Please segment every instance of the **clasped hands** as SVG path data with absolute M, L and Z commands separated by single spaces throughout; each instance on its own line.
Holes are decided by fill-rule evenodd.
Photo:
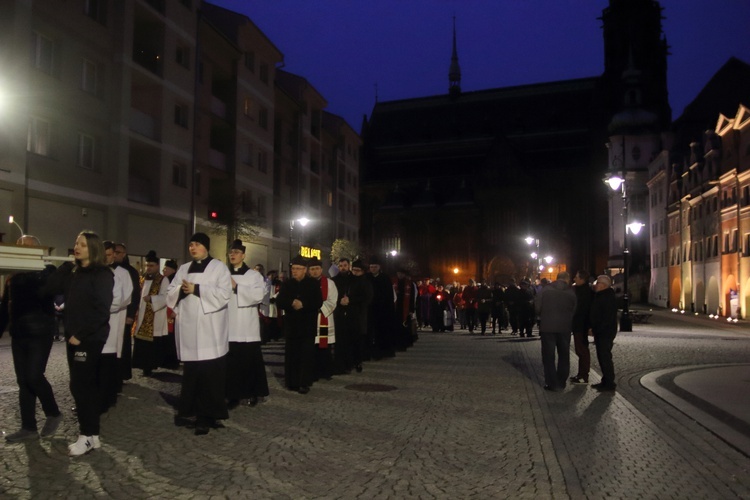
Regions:
M 183 279 L 181 287 L 181 290 L 186 294 L 194 294 L 195 284 Z

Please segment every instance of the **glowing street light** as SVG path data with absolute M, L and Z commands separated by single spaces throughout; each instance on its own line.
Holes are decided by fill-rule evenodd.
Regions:
M 305 227 L 311 220 L 305 217 L 294 219 L 290 219 L 289 234 L 289 265 L 291 269 L 291 262 L 293 255 L 292 256 L 293 238 L 293 234 L 294 230 L 295 222 L 299 224 L 300 226 Z
M 634 235 L 638 235 L 642 228 L 645 227 L 645 224 L 638 222 L 632 222 L 628 224 L 627 223 L 626 228 Z
M 530 254 L 531 258 L 537 260 L 537 267 L 542 271 L 544 267 L 541 264 L 540 256 L 539 252 L 540 240 L 532 236 L 529 236 L 524 239 L 528 245 L 534 245 L 536 250 Z M 533 280 L 534 276 L 533 275 L 529 277 Z

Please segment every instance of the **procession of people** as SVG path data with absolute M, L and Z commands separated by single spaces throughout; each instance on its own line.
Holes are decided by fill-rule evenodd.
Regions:
M 55 319 L 55 309 L 62 310 L 70 380 L 80 435 L 69 447 L 69 456 L 80 456 L 100 447 L 100 415 L 112 409 L 135 367 L 147 378 L 159 369 L 181 370 L 181 387 L 173 424 L 192 430 L 197 437 L 223 427 L 223 423 L 238 406 L 256 406 L 270 396 L 262 345 L 270 341 L 284 341 L 284 384 L 288 390 L 307 395 L 315 382 L 340 375 L 363 372 L 365 363 L 390 358 L 414 345 L 422 328 L 445 333 L 461 328 L 480 335 L 497 335 L 510 327 L 510 335 L 533 336 L 532 327 L 539 318 L 546 389 L 558 390 L 568 382 L 570 333 L 575 331 L 576 353 L 581 359 L 578 374 L 569 381 L 584 384 L 588 379 L 588 336 L 594 333 L 598 359 L 605 373 L 598 390 L 615 390 L 611 351 L 616 329 L 616 308 L 610 278 L 601 275 L 593 292 L 583 271 L 577 273 L 573 292 L 567 272 L 551 284 L 522 280 L 518 287 L 513 280 L 492 286 L 470 280 L 467 285 L 441 283 L 439 279 L 413 280 L 408 270 L 401 268 L 391 279 L 375 256 L 367 264 L 355 256 L 338 258 L 325 277 L 321 259 L 298 256 L 291 259 L 288 280 L 282 271 L 270 270 L 266 277 L 261 263 L 251 269 L 245 261 L 247 248 L 237 239 L 229 247 L 226 264 L 210 254 L 211 240 L 205 233 L 194 233 L 188 245 L 190 260 L 180 266 L 170 259 L 160 271 L 160 259 L 153 250 L 147 254 L 142 275 L 129 264 L 125 245 L 103 240 L 95 233 L 85 230 L 76 237 L 73 262 L 8 277 L 0 306 L 0 335 L 9 326 L 20 393 L 21 429 L 4 437 L 10 443 L 53 436 L 64 418 L 44 373 L 54 337 L 59 334 Z M 38 398 L 47 419 L 39 433 L 35 416 Z M 561 362 L 555 367 L 555 350 Z M 55 297 L 65 297 L 58 307 Z

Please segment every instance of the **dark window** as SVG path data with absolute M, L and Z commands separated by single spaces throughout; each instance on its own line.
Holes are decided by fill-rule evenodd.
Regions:
M 178 46 L 176 49 L 176 62 L 180 65 L 188 69 L 190 68 L 190 51 L 189 47 L 183 46 Z
M 106 23 L 106 0 L 86 0 L 85 2 L 84 11 L 87 16 L 92 19 L 102 24 Z
M 187 169 L 186 165 L 179 163 L 173 163 L 173 172 L 172 181 L 173 185 L 184 188 L 187 187 Z
M 252 51 L 250 51 L 245 53 L 244 63 L 246 68 L 250 70 L 250 71 L 254 73 L 255 71 L 255 53 Z
M 176 104 L 175 107 L 174 123 L 182 127 L 188 128 L 188 113 L 189 115 L 188 107 L 185 105 Z

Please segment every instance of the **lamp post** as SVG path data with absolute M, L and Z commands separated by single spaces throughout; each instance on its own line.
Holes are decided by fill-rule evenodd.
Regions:
M 620 331 L 627 332 L 632 332 L 632 320 L 629 305 L 630 301 L 629 292 L 629 259 L 630 255 L 629 244 L 629 232 L 636 236 L 645 225 L 635 221 L 628 224 L 628 199 L 625 178 L 617 174 L 612 174 L 603 180 L 613 191 L 620 191 L 622 201 L 623 235 L 623 309 L 620 319 Z
M 289 265 L 291 268 L 291 262 L 293 255 L 292 256 L 293 239 L 293 235 L 295 223 L 296 222 L 304 228 L 310 221 L 308 218 L 303 217 L 296 219 L 290 219 L 289 234 Z
M 536 260 L 535 272 L 531 273 L 530 279 L 533 281 L 534 277 L 534 273 L 538 272 L 542 268 L 541 261 L 541 257 L 539 251 L 540 244 L 540 240 L 532 236 L 529 236 L 524 239 L 528 245 L 535 245 L 536 250 L 529 255 Z

